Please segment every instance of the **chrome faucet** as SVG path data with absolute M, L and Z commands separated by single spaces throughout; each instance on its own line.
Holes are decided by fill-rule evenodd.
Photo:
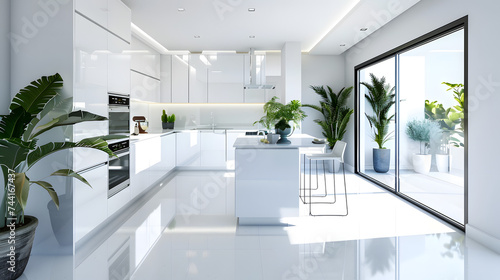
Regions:
M 264 130 L 259 130 L 257 134 L 257 135 L 261 135 L 265 136 L 266 135 Z

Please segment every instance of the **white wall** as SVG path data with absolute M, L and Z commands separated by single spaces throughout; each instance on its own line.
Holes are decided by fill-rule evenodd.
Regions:
M 500 197 L 500 188 L 498 188 L 498 161 L 490 155 L 500 155 L 500 146 L 493 144 L 495 140 L 500 138 L 500 130 L 491 127 L 493 113 L 498 111 L 500 103 L 500 72 L 496 62 L 500 60 L 500 54 L 497 49 L 500 39 L 490 27 L 500 25 L 500 19 L 497 14 L 500 7 L 500 3 L 496 1 L 482 0 L 478 1 L 456 0 L 423 0 L 404 13 L 345 53 L 346 65 L 346 84 L 352 84 L 354 80 L 354 67 L 359 64 L 466 15 L 469 16 L 468 98 L 469 102 L 468 111 L 469 148 L 468 161 L 469 178 L 468 199 L 469 206 L 468 217 L 469 221 L 467 226 L 486 234 L 482 238 L 475 234 L 475 238 L 500 252 L 500 224 L 495 222 L 500 209 L 498 201 Z M 347 162 L 351 165 L 354 161 L 354 153 L 347 153 Z M 354 145 L 353 128 L 349 133 L 350 145 Z M 366 18 L 367 23 L 375 19 Z
M 2 1 L 0 4 L 0 38 L 4 38 L 0 42 L 0 62 L 1 60 L 0 69 L 0 115 L 8 114 L 10 110 L 8 110 L 11 98 L 10 81 L 10 41 L 8 40 L 8 36 L 10 29 L 10 1 Z
M 302 104 L 306 104 L 319 105 L 319 101 L 321 99 L 310 87 L 311 85 L 316 86 L 330 86 L 336 93 L 345 86 L 343 85 L 350 86 L 345 84 L 344 58 L 341 56 L 315 55 L 302 54 Z M 316 119 L 323 119 L 322 114 L 310 108 L 302 108 L 308 116 L 302 123 L 302 133 L 308 134 L 318 138 L 324 138 L 321 127 L 313 121 Z M 347 105 L 353 109 L 353 103 L 351 100 Z M 351 122 L 354 120 L 353 116 L 351 116 Z M 353 95 L 354 91 L 350 94 Z M 353 148 L 348 146 L 347 148 Z

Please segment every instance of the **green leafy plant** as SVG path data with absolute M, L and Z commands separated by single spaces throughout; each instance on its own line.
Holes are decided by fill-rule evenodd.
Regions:
M 285 105 L 277 101 L 279 98 L 275 96 L 265 103 L 263 108 L 265 115 L 259 120 L 253 124 L 259 123 L 269 130 L 270 130 L 278 124 L 278 122 L 282 121 L 279 126 L 288 128 L 289 127 L 288 123 L 293 122 L 294 127 L 299 127 L 301 121 L 307 116 L 301 108 L 301 103 L 297 100 L 293 100 L 289 103 Z M 284 121 L 288 126 L 288 127 L 284 126 L 283 123 Z
M 323 135 L 328 142 L 330 148 L 333 148 L 336 142 L 343 139 L 344 134 L 346 133 L 347 127 L 350 117 L 353 113 L 353 109 L 347 108 L 346 103 L 353 88 L 354 87 L 343 88 L 336 94 L 328 85 L 326 89 L 322 86 L 310 86 L 321 98 L 319 107 L 318 105 L 303 104 L 303 107 L 309 107 L 318 111 L 323 115 L 323 119 L 317 119 L 313 121 L 323 128 Z
M 173 114 L 169 116 L 167 115 L 165 110 L 163 110 L 161 118 L 161 121 L 164 123 L 171 123 L 175 122 L 176 116 L 175 118 L 175 114 Z
M 6 227 L 7 217 L 17 216 L 17 223 L 24 223 L 24 210 L 27 204 L 29 191 L 32 185 L 38 185 L 47 191 L 57 207 L 59 207 L 59 202 L 57 194 L 52 185 L 41 178 L 34 180 L 27 177 L 26 172 L 35 166 L 42 158 L 62 150 L 81 147 L 101 150 L 109 155 L 114 156 L 105 140 L 123 137 L 104 136 L 87 138 L 77 142 L 54 142 L 38 145 L 38 136 L 56 127 L 67 126 L 88 121 L 101 121 L 107 118 L 84 111 L 78 111 L 67 113 L 62 109 L 69 103 L 67 99 L 61 101 L 58 95 L 58 91 L 63 85 L 62 77 L 58 74 L 50 76 L 44 76 L 22 89 L 14 97 L 10 106 L 10 114 L 2 117 L 0 124 L 0 165 L 3 173 L 5 186 L 3 199 L 0 206 L 0 228 Z M 62 169 L 54 172 L 48 176 L 63 176 L 75 178 L 90 186 L 90 185 L 82 176 L 70 169 Z M 60 113 L 51 119 L 47 121 L 55 113 Z
M 465 114 L 464 110 L 465 100 L 465 94 L 464 85 L 459 83 L 460 84 L 456 84 L 444 82 L 441 84 L 447 85 L 448 87 L 447 91 L 453 91 L 454 99 L 457 101 L 458 105 L 453 106 L 454 112 L 455 113 L 453 117 L 460 121 L 460 126 L 457 127 L 455 131 L 456 136 L 463 138 L 464 137 L 465 121 Z M 457 147 L 463 147 L 464 145 L 461 140 L 457 138 L 452 136 L 451 138 L 452 142 L 450 143 Z
M 436 139 L 440 137 L 441 129 L 438 123 L 427 119 L 422 120 L 411 120 L 407 122 L 406 127 L 406 133 L 411 140 L 420 142 L 420 154 L 427 154 L 427 150 L 430 146 L 431 140 Z M 422 144 L 424 144 L 424 149 L 422 149 Z
M 385 149 L 384 144 L 391 139 L 392 131 L 390 134 L 388 129 L 390 122 L 394 116 L 394 114 L 390 115 L 390 111 L 395 102 L 394 86 L 391 88 L 390 84 L 386 84 L 386 79 L 383 77 L 379 79 L 372 73 L 370 72 L 371 84 L 364 82 L 360 83 L 368 89 L 368 94 L 365 94 L 365 97 L 373 109 L 373 115 L 365 114 L 373 131 L 373 139 L 375 143 L 377 143 L 380 149 Z

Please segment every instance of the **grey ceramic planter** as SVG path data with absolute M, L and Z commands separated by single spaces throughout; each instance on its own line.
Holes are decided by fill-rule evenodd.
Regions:
M 162 128 L 165 129 L 174 129 L 174 123 L 172 122 L 173 123 L 168 123 L 162 122 Z
M 292 128 L 288 128 L 284 130 L 278 129 L 276 129 L 276 133 L 279 134 L 280 134 L 280 138 L 277 142 L 277 144 L 289 144 L 292 142 L 286 138 L 291 135 L 293 132 L 292 133 Z
M 15 244 L 9 244 L 8 241 L 11 234 L 10 230 L 0 232 L 0 279 L 5 280 L 11 280 L 19 278 L 21 276 L 25 269 L 29 259 L 35 234 L 35 230 L 38 224 L 38 219 L 32 216 L 24 216 L 25 224 L 22 226 L 16 225 L 15 232 Z M 10 246 L 15 246 L 14 257 L 7 255 L 11 253 Z M 12 257 L 15 267 L 14 272 L 10 271 L 11 264 L 10 262 Z
M 390 149 L 382 149 L 374 148 L 373 151 L 373 166 L 375 171 L 379 173 L 387 173 L 390 167 Z

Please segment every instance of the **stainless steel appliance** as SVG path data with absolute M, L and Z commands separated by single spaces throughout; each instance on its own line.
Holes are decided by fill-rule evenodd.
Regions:
M 129 135 L 130 133 L 130 97 L 114 94 L 109 94 L 108 112 L 109 114 L 109 135 Z
M 108 199 L 122 190 L 128 187 L 130 183 L 130 162 L 129 141 L 128 139 L 124 140 L 120 139 L 109 143 L 108 148 L 115 153 L 116 157 L 110 157 L 108 163 L 108 176 L 109 180 L 108 185 Z

